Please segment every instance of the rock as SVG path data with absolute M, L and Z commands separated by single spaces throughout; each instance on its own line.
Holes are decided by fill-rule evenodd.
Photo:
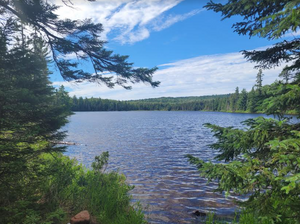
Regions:
M 198 211 L 200 210 L 196 210 L 192 212 L 194 215 L 199 216 L 206 216 L 206 213 L 202 212 Z
M 86 210 L 84 211 L 82 211 L 73 217 L 71 218 L 70 223 L 73 224 L 90 224 L 90 215 L 88 211 Z

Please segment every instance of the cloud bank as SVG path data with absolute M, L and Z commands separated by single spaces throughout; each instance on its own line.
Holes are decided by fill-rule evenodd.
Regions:
M 102 34 L 102 38 L 106 39 L 110 38 L 123 44 L 131 44 L 145 39 L 149 37 L 151 32 L 157 32 L 167 28 L 178 22 L 182 21 L 196 15 L 204 10 L 194 10 L 185 14 L 173 15 L 170 14 L 166 15 L 168 11 L 184 0 L 138 0 L 134 1 L 130 0 L 100 0 L 93 2 L 88 2 L 85 0 L 73 0 L 73 4 L 72 7 L 67 7 L 63 5 L 61 0 L 52 0 L 53 3 L 62 6 L 57 12 L 61 18 L 80 19 L 90 18 L 95 22 L 103 24 L 104 30 Z
M 233 53 L 223 54 L 202 56 L 178 61 L 171 63 L 160 65 L 158 70 L 154 75 L 154 79 L 161 81 L 160 87 L 154 89 L 149 86 L 142 84 L 138 84 L 134 85 L 132 90 L 128 91 L 118 87 L 111 89 L 91 83 L 74 84 L 66 82 L 55 82 L 54 84 L 57 86 L 62 84 L 68 87 L 71 96 L 73 95 L 87 97 L 98 97 L 111 99 L 124 100 L 139 99 L 161 97 L 197 96 L 219 94 L 233 93 L 237 86 L 241 89 L 245 88 L 249 92 L 254 85 L 258 70 L 254 69 L 255 64 L 246 61 L 240 52 Z M 264 71 L 263 84 L 269 84 L 276 80 L 284 65 L 273 69 Z

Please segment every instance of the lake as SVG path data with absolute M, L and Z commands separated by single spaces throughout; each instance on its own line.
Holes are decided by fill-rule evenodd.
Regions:
M 65 154 L 75 158 L 81 163 L 89 167 L 95 156 L 109 150 L 110 155 L 109 164 L 109 170 L 117 170 L 126 175 L 128 183 L 136 187 L 131 192 L 134 201 L 139 200 L 143 205 L 147 219 L 151 223 L 201 223 L 198 217 L 192 214 L 195 209 L 203 212 L 213 212 L 220 216 L 231 216 L 236 208 L 233 202 L 234 196 L 225 197 L 225 195 L 213 192 L 216 187 L 215 183 L 207 184 L 205 179 L 200 177 L 195 167 L 189 164 L 184 156 L 190 154 L 205 160 L 212 160 L 216 153 L 207 146 L 215 141 L 210 129 L 203 127 L 204 122 L 225 126 L 242 127 L 241 121 L 259 116 L 252 114 L 238 114 L 217 112 L 181 111 L 132 111 L 128 112 L 78 112 L 70 117 L 70 123 L 64 128 L 69 132 L 66 141 L 74 142 L 79 145 L 69 146 Z

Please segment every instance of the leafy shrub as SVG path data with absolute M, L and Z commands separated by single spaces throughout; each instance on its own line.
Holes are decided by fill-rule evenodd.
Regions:
M 141 208 L 138 204 L 131 206 L 130 202 L 131 198 L 128 192 L 134 187 L 127 185 L 125 176 L 116 172 L 103 173 L 93 170 L 88 170 L 74 160 L 57 152 L 56 154 L 47 154 L 41 155 L 39 168 L 37 172 L 39 175 L 36 182 L 30 183 L 25 180 L 29 178 L 26 174 L 16 182 L 17 189 L 12 188 L 7 190 L 1 189 L 1 198 L 4 199 L 4 193 L 13 194 L 14 201 L 1 207 L 0 212 L 0 217 L 1 223 L 38 223 L 49 224 L 66 223 L 70 217 L 83 210 L 88 210 L 95 219 L 100 223 L 137 223 L 145 223 L 143 214 Z

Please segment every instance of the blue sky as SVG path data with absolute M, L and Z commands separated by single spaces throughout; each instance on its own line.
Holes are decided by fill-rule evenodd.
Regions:
M 73 0 L 74 7 L 61 7 L 57 13 L 63 18 L 79 19 L 90 18 L 94 21 L 102 23 L 104 27 L 102 38 L 108 41 L 106 48 L 122 55 L 129 55 L 129 61 L 134 63 L 135 67 L 152 67 L 156 66 L 160 69 L 154 74 L 154 79 L 161 81 L 160 87 L 154 89 L 148 85 L 136 83 L 130 91 L 118 87 L 111 89 L 104 86 L 91 83 L 85 83 L 77 84 L 65 82 L 55 73 L 51 78 L 56 86 L 63 84 L 72 95 L 87 97 L 98 97 L 111 99 L 126 100 L 160 97 L 195 96 L 230 93 L 234 91 L 235 87 L 244 88 L 249 91 L 255 83 L 257 71 L 252 68 L 256 65 L 247 62 L 239 52 L 245 50 L 264 48 L 278 42 L 255 37 L 250 39 L 246 36 L 241 36 L 233 32 L 232 25 L 235 21 L 240 21 L 238 17 L 221 21 L 221 14 L 203 9 L 208 0 L 101 0 L 94 2 L 88 2 L 84 0 Z M 275 81 L 283 65 L 278 68 L 264 71 L 264 85 Z M 61 4 L 61 0 L 53 0 L 56 4 Z M 225 3 L 225 0 L 215 1 Z M 291 34 L 285 38 L 290 38 Z

